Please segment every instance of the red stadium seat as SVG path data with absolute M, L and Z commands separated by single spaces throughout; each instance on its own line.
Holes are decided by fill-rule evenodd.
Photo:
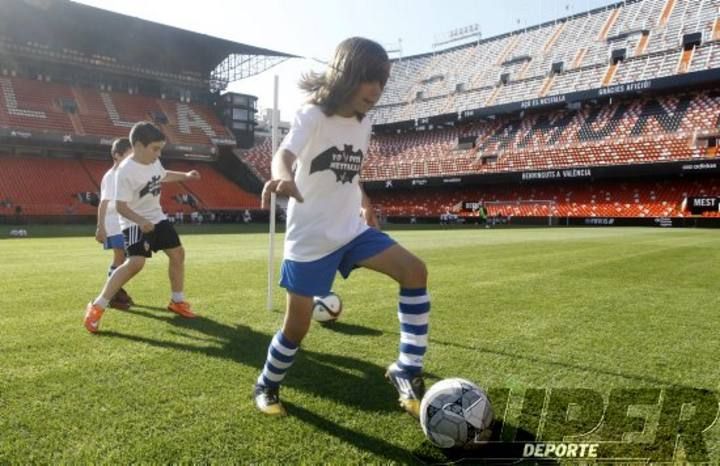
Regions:
M 0 153 L 0 171 L 3 175 L 0 179 L 0 201 L 10 200 L 14 206 L 21 206 L 24 215 L 56 215 L 60 216 L 85 215 L 95 215 L 96 208 L 81 202 L 77 193 L 93 192 L 98 193 L 102 176 L 111 166 L 110 160 L 105 161 L 90 159 L 66 159 L 46 157 L 14 156 Z M 199 209 L 216 210 L 235 210 L 260 208 L 259 196 L 247 192 L 224 177 L 211 164 L 203 163 L 164 161 L 167 169 L 182 171 L 197 170 L 201 173 L 202 180 L 185 183 L 170 183 L 163 185 L 162 206 L 167 213 L 175 213 L 179 211 L 186 213 Z M 177 200 L 178 196 L 184 194 L 192 194 L 197 201 L 197 207 L 194 208 Z M 0 213 L 11 213 L 8 208 L 4 208 Z
M 103 91 L 94 89 L 19 78 L 0 77 L 0 126 L 16 129 L 30 129 L 51 131 L 69 134 L 85 134 L 109 137 L 126 137 L 133 123 L 143 120 L 152 121 L 154 115 L 164 114 L 168 121 L 161 125 L 171 143 L 183 144 L 214 145 L 211 138 L 230 139 L 235 138 L 223 125 L 210 107 L 199 103 L 187 103 L 119 92 Z M 65 113 L 60 105 L 62 100 L 75 102 L 77 115 Z
M 686 196 L 719 195 L 720 179 L 710 178 L 690 181 L 677 180 L 618 182 L 572 183 L 538 185 L 517 185 L 509 189 L 505 186 L 480 188 L 470 187 L 453 190 L 445 189 L 425 189 L 414 191 L 398 191 L 372 192 L 372 201 L 387 216 L 422 216 L 437 217 L 448 209 L 452 209 L 463 201 L 480 201 L 489 202 L 488 207 L 490 215 L 537 216 L 546 217 L 551 214 L 556 217 L 636 217 L 687 216 L 679 207 Z M 518 201 L 555 201 L 554 209 L 547 203 L 534 204 Z M 705 216 L 718 216 L 718 213 L 712 213 Z

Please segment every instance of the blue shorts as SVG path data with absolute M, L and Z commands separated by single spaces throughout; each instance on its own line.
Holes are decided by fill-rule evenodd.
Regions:
M 123 251 L 125 247 L 124 242 L 124 238 L 123 233 L 107 237 L 104 243 L 104 250 L 113 249 L 123 249 Z
M 337 270 L 346 280 L 357 264 L 378 254 L 397 243 L 386 234 L 374 228 L 370 228 L 337 250 L 317 260 L 309 262 L 300 262 L 288 260 L 283 261 L 281 271 L 280 286 L 295 294 L 303 296 L 324 296 L 330 293 L 335 276 Z

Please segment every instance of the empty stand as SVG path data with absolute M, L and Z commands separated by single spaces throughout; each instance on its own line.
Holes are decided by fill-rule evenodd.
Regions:
M 272 142 L 270 137 L 263 137 L 257 139 L 253 148 L 241 152 L 241 160 L 262 180 L 266 180 L 270 179 L 271 171 L 272 149 Z
M 92 215 L 96 214 L 96 208 L 80 202 L 78 193 L 93 192 L 97 193 L 103 176 L 112 165 L 109 159 L 107 161 L 91 159 L 69 159 L 45 157 L 19 156 L 0 154 L 0 201 L 11 200 L 12 208 L 3 207 L 2 214 L 11 214 L 15 206 L 20 206 L 25 216 L 50 215 L 57 216 Z M 194 169 L 201 173 L 202 180 L 186 183 L 167 183 L 163 185 L 161 202 L 164 211 L 171 213 L 181 212 L 188 213 L 194 210 L 233 210 L 258 208 L 260 204 L 258 196 L 248 193 L 218 172 L 214 166 L 206 163 L 198 163 L 166 161 L 164 165 L 170 170 L 187 171 Z M 184 194 L 192 194 L 197 201 L 197 206 L 193 207 L 177 201 L 177 197 Z
M 186 191 L 193 194 L 201 203 L 204 208 L 212 210 L 255 209 L 260 207 L 260 200 L 258 196 L 247 192 L 218 172 L 216 168 L 207 164 L 170 161 L 164 163 L 166 169 L 186 172 L 194 169 L 200 172 L 201 180 L 178 184 Z
M 476 149 L 456 151 L 459 130 L 445 129 L 396 135 L 380 135 L 373 138 L 363 169 L 363 179 L 373 180 L 405 177 L 526 170 L 583 166 L 623 165 L 703 158 L 702 151 L 691 144 L 693 134 L 698 131 L 713 131 L 720 115 L 720 92 L 715 90 L 672 96 L 622 101 L 603 106 L 584 106 L 578 111 L 559 110 L 548 114 L 528 114 L 521 120 L 516 117 L 499 118 L 494 121 L 476 123 L 465 128 L 466 132 L 477 135 Z M 415 161 L 426 161 L 437 160 L 438 164 L 411 165 Z M 490 164 L 482 164 L 482 157 L 493 157 L 496 161 Z M 270 161 L 268 155 L 263 160 Z
M 578 14 L 552 22 L 437 52 L 403 58 L 393 62 L 393 68 L 383 96 L 371 116 L 375 125 L 427 117 L 439 114 L 589 89 L 607 85 L 658 78 L 675 74 L 720 67 L 720 50 L 716 51 L 720 30 L 717 0 L 638 0 L 618 3 L 583 14 Z M 704 41 L 695 53 L 682 54 L 682 35 L 700 31 Z M 608 67 L 610 51 L 625 48 L 627 58 L 616 66 Z M 548 84 L 546 79 L 553 63 L 561 63 L 565 69 Z M 509 80 L 505 87 L 496 87 L 501 74 L 509 74 Z
M 166 115 L 168 124 L 161 124 L 170 142 L 183 144 L 214 145 L 212 138 L 234 139 L 231 132 L 226 129 L 210 107 L 199 103 L 184 103 L 147 96 L 99 90 L 18 78 L 0 78 L 0 125 L 16 129 L 31 129 L 52 131 L 70 134 L 86 134 L 107 137 L 127 137 L 129 130 L 135 122 L 143 120 L 153 121 L 155 115 Z M 59 104 L 63 100 L 75 102 L 76 114 L 65 113 Z
M 67 114 L 62 111 L 58 104 L 58 99 L 63 98 L 71 100 L 73 96 L 69 88 L 65 86 L 41 81 L 13 78 L 0 78 L 0 125 L 7 127 L 40 130 L 47 130 L 71 134 L 75 132 L 71 121 Z
M 20 206 L 24 215 L 56 215 L 91 214 L 95 212 L 95 208 L 80 202 L 77 196 L 78 192 L 97 192 L 97 187 L 82 168 L 77 160 L 33 157 L 20 157 L 4 155 L 0 155 L 0 198 L 9 198 L 15 206 Z
M 454 190 L 442 189 L 420 189 L 413 191 L 390 191 L 369 193 L 373 204 L 382 209 L 383 214 L 390 216 L 413 216 L 436 217 L 448 210 L 457 211 L 462 201 L 486 201 L 490 215 L 533 217 L 610 217 L 676 217 L 689 216 L 681 210 L 681 202 L 688 196 L 720 196 L 720 178 L 705 178 L 688 181 L 679 179 L 659 181 L 572 183 L 463 188 Z M 522 203 L 517 201 L 553 201 L 555 205 Z M 476 215 L 467 212 L 463 214 L 471 218 Z M 718 216 L 718 213 L 709 213 L 704 216 Z

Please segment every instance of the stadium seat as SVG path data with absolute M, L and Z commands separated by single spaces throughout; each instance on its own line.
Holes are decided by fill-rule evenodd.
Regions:
M 15 129 L 32 129 L 59 132 L 67 134 L 84 134 L 108 137 L 126 137 L 133 123 L 143 120 L 153 121 L 153 115 L 164 114 L 168 122 L 157 122 L 167 134 L 169 142 L 180 144 L 215 145 L 211 138 L 234 139 L 232 133 L 226 129 L 210 107 L 200 103 L 185 103 L 123 92 L 103 91 L 91 88 L 27 79 L 2 77 L 0 81 L 0 125 Z M 76 103 L 76 116 L 65 113 L 59 104 L 64 100 Z
M 469 187 L 458 189 L 427 189 L 375 192 L 371 195 L 373 204 L 388 216 L 415 216 L 438 217 L 448 209 L 472 220 L 475 214 L 468 212 L 460 212 L 459 207 L 462 201 L 485 201 L 490 215 L 502 214 L 515 216 L 546 217 L 550 215 L 557 217 L 652 217 L 667 216 L 680 217 L 689 215 L 679 209 L 685 196 L 716 195 L 720 186 L 720 180 L 716 178 L 706 178 L 689 181 L 679 179 L 658 181 L 606 182 L 527 185 L 488 187 Z M 720 216 L 715 212 L 704 216 Z M 538 201 L 535 205 L 528 201 Z M 555 206 L 546 201 L 553 201 Z

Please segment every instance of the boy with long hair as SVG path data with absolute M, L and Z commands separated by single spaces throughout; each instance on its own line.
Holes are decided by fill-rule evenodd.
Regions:
M 359 181 L 362 162 L 367 153 L 371 134 L 371 123 L 366 115 L 379 99 L 389 76 L 390 64 L 387 54 L 380 45 L 367 39 L 354 37 L 340 43 L 326 73 L 305 75 L 300 87 L 311 95 L 310 101 L 297 112 L 291 129 L 273 158 L 271 179 L 263 187 L 263 204 L 267 206 L 272 192 L 290 197 L 280 285 L 287 290 L 286 316 L 282 329 L 272 338 L 264 367 L 257 380 L 253 395 L 256 406 L 261 412 L 271 415 L 286 414 L 279 397 L 279 388 L 311 323 L 313 297 L 329 294 L 337 270 L 347 279 L 354 267 L 363 267 L 380 272 L 394 279 L 400 285 L 398 312 L 401 329 L 399 356 L 387 369 L 386 376 L 398 391 L 400 404 L 408 412 L 417 417 L 424 388 L 422 373 L 424 355 L 427 349 L 430 302 L 427 290 L 427 270 L 423 262 L 379 230 L 372 206 Z

